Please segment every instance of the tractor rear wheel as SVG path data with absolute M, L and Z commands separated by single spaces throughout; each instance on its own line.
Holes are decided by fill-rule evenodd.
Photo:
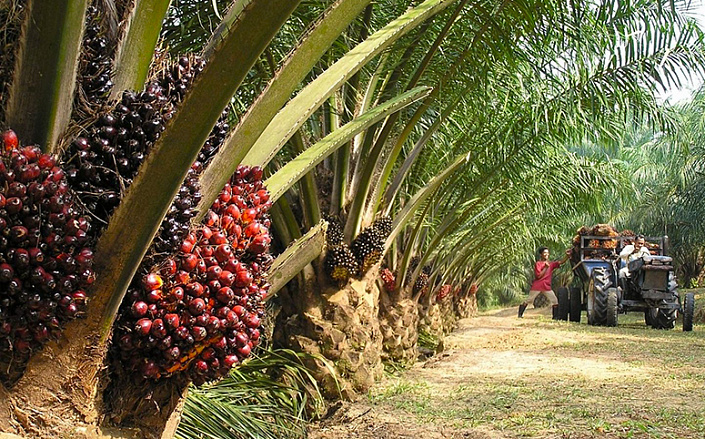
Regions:
M 693 293 L 686 293 L 684 298 L 683 309 L 683 331 L 692 331 L 693 327 L 693 320 L 695 305 L 695 299 Z
M 582 305 L 582 289 L 575 287 L 570 288 L 570 321 L 579 323 L 581 319 Z
M 615 326 L 617 323 L 617 312 L 618 300 L 616 288 L 613 288 L 611 281 L 604 268 L 600 267 L 592 270 L 588 291 L 588 324 L 598 326 Z
M 556 315 L 556 320 L 568 320 L 568 315 L 570 307 L 570 298 L 568 288 L 564 287 L 559 287 L 557 293 L 558 303 L 558 307 Z

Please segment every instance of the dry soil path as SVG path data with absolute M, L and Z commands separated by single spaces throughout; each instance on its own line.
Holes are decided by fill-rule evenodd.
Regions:
M 334 407 L 327 418 L 308 429 L 311 439 L 356 438 L 422 438 L 426 439 L 447 438 L 643 438 L 704 439 L 705 433 L 705 327 L 696 325 L 694 332 L 658 331 L 646 327 L 638 317 L 621 317 L 619 328 L 596 328 L 581 324 L 551 321 L 546 310 L 528 310 L 524 319 L 516 319 L 516 307 L 461 320 L 458 329 L 446 338 L 443 352 L 400 373 L 387 376 L 366 398 Z

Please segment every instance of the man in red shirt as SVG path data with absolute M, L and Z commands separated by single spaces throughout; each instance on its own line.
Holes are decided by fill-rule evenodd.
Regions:
M 541 247 L 539 250 L 540 259 L 535 263 L 534 272 L 535 277 L 530 289 L 528 298 L 519 306 L 518 317 L 521 318 L 529 303 L 533 302 L 539 294 L 545 294 L 547 298 L 551 301 L 553 308 L 557 307 L 558 301 L 556 296 L 551 287 L 552 276 L 553 270 L 559 267 L 568 260 L 570 253 L 570 249 L 566 250 L 566 255 L 561 261 L 549 261 L 550 251 L 545 247 Z

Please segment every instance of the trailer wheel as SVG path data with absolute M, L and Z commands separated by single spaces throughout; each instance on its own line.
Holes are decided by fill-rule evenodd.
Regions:
M 579 323 L 581 319 L 582 305 L 582 289 L 575 287 L 570 288 L 570 321 Z
M 568 315 L 570 307 L 570 298 L 568 289 L 565 287 L 560 287 L 557 292 L 558 304 L 557 313 L 556 311 L 555 319 L 564 321 L 568 320 Z
M 693 293 L 686 293 L 684 298 L 683 309 L 683 331 L 692 331 L 693 327 L 693 320 L 695 305 L 695 299 Z
M 647 326 L 652 326 L 653 328 L 654 315 L 657 311 L 657 308 L 649 308 L 644 311 L 645 318 L 645 322 Z
M 592 270 L 591 276 L 588 288 L 588 324 L 599 326 L 616 326 L 616 321 L 617 292 L 616 288 L 611 288 L 611 281 L 606 273 L 604 268 L 599 267 Z M 612 307 L 616 308 L 614 316 L 608 316 L 611 312 Z

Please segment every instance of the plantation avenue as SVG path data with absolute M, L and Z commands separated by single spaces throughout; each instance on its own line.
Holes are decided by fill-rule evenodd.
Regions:
M 458 329 L 445 339 L 443 352 L 406 370 L 388 376 L 363 399 L 343 406 L 310 430 L 310 437 L 316 439 L 353 438 L 461 438 L 484 439 L 515 438 L 659 438 L 688 439 L 703 438 L 705 428 L 705 327 L 697 325 L 692 333 L 654 330 L 646 327 L 641 316 L 625 315 L 617 328 L 594 327 L 581 324 L 552 321 L 549 308 L 528 310 L 523 320 L 517 319 L 516 307 L 482 313 L 477 317 L 460 320 Z

